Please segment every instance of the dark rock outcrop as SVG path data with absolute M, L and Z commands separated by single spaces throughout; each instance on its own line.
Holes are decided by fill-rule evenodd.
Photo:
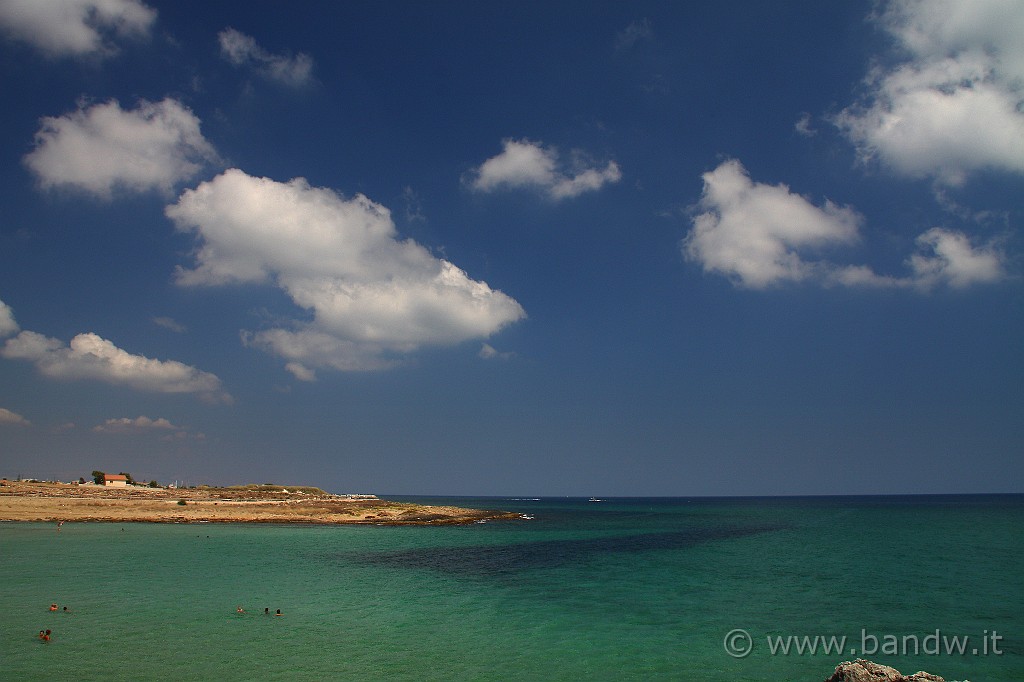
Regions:
M 908 676 L 903 676 L 898 670 L 863 659 L 858 659 L 854 661 L 844 661 L 837 666 L 833 675 L 824 682 L 945 682 L 944 678 L 925 672 L 920 671 Z

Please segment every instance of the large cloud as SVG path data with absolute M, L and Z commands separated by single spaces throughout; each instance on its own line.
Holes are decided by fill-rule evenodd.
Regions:
M 932 177 L 947 185 L 960 185 L 972 171 L 989 168 L 1024 173 L 1024 39 L 1024 3 L 1013 0 L 906 0 L 890 2 L 876 18 L 882 27 L 891 34 L 906 60 L 892 66 L 876 68 L 868 78 L 868 92 L 864 101 L 841 112 L 835 121 L 855 144 L 862 159 L 877 158 L 895 170 L 910 177 Z
M 964 234 L 947 229 L 933 228 L 917 238 L 918 252 L 907 260 L 913 274 L 902 277 L 878 275 L 867 265 L 841 265 L 820 258 L 821 250 L 851 245 L 857 241 L 862 218 L 855 210 L 826 201 L 823 206 L 816 206 L 784 185 L 769 185 L 753 182 L 739 161 L 729 160 L 703 175 L 704 191 L 693 220 L 693 228 L 682 244 L 684 256 L 702 265 L 705 271 L 725 275 L 742 287 L 760 289 L 788 282 L 806 281 L 828 286 L 914 287 L 925 291 L 941 285 L 961 288 L 972 284 L 996 281 L 1005 277 L 1002 254 L 993 246 L 974 247 Z
M 163 361 L 131 354 L 93 333 L 78 334 L 67 346 L 59 340 L 32 331 L 24 331 L 7 341 L 0 353 L 6 359 L 21 359 L 33 362 L 42 374 L 51 378 L 69 380 L 92 379 L 145 391 L 164 393 L 194 393 L 211 402 L 231 402 L 231 396 L 222 390 L 219 378 L 214 375 L 176 361 Z
M 217 285 L 229 283 L 273 283 L 285 290 L 296 304 L 313 312 L 313 322 L 244 335 L 244 340 L 288 359 L 288 369 L 300 379 L 313 379 L 312 367 L 328 367 L 341 370 L 379 369 L 393 363 L 395 358 L 425 345 L 448 345 L 486 337 L 526 315 L 520 305 L 510 297 L 469 276 L 447 260 L 438 259 L 412 240 L 400 240 L 387 209 L 361 195 L 346 200 L 329 189 L 312 187 L 302 178 L 282 183 L 232 169 L 192 190 L 188 190 L 165 212 L 182 231 L 194 230 L 200 239 L 195 268 L 179 270 L 178 280 L 181 285 Z
M 277 55 L 270 53 L 256 43 L 255 39 L 230 27 L 218 33 L 222 56 L 231 63 L 237 66 L 251 66 L 258 73 L 268 79 L 293 87 L 303 86 L 311 82 L 313 62 L 310 56 L 303 53 L 294 56 Z
M 589 167 L 578 152 L 574 154 L 575 162 L 565 169 L 559 162 L 558 151 L 527 140 L 505 139 L 501 153 L 487 160 L 470 174 L 470 184 L 475 190 L 488 192 L 500 189 L 525 187 L 538 190 L 555 200 L 575 197 L 587 191 L 594 191 L 609 183 L 619 182 L 622 173 L 615 161 L 609 161 L 604 168 Z
M 190 110 L 178 101 L 169 98 L 157 103 L 141 101 L 135 110 L 124 111 L 116 100 L 78 109 L 61 117 L 43 117 L 41 129 L 36 133 L 36 148 L 25 157 L 25 164 L 36 174 L 43 188 L 63 186 L 79 189 L 103 198 L 109 198 L 116 188 L 134 191 L 159 190 L 170 195 L 176 183 L 194 177 L 209 162 L 217 160 L 217 154 L 200 132 L 200 121 Z
M 52 56 L 110 55 L 116 53 L 116 47 L 103 36 L 112 32 L 119 37 L 145 37 L 157 16 L 157 12 L 138 0 L 0 0 L 0 24 L 10 35 L 30 43 Z

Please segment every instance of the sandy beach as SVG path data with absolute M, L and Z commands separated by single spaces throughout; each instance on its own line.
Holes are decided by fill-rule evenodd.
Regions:
M 248 523 L 357 524 L 417 525 L 434 524 L 463 524 L 486 520 L 519 518 L 519 514 L 497 511 L 468 509 L 445 506 L 432 506 L 383 500 L 371 495 L 332 495 L 316 488 L 281 486 L 249 486 L 181 488 L 174 489 L 133 486 L 114 488 L 91 485 L 6 481 L 0 488 L 0 521 L 71 522 Z

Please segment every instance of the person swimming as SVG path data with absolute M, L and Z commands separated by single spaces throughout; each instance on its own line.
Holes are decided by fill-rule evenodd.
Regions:
M 48 629 L 44 632 L 40 634 L 40 639 L 45 642 L 49 642 L 51 638 L 51 630 Z
M 55 603 L 51 603 L 50 608 L 49 606 L 49 611 L 54 612 L 58 610 L 58 605 Z
M 275 614 L 273 615 L 278 616 L 283 616 L 280 609 L 277 609 Z
M 270 613 L 269 608 L 265 608 L 264 613 L 266 615 L 270 615 Z
M 240 605 L 236 608 L 236 612 L 239 614 L 244 614 L 245 612 L 242 606 Z

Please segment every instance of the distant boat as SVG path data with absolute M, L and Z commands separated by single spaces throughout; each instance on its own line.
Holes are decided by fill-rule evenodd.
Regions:
M 591 502 L 600 502 L 604 501 L 604 500 L 594 497 L 589 498 L 590 503 Z

